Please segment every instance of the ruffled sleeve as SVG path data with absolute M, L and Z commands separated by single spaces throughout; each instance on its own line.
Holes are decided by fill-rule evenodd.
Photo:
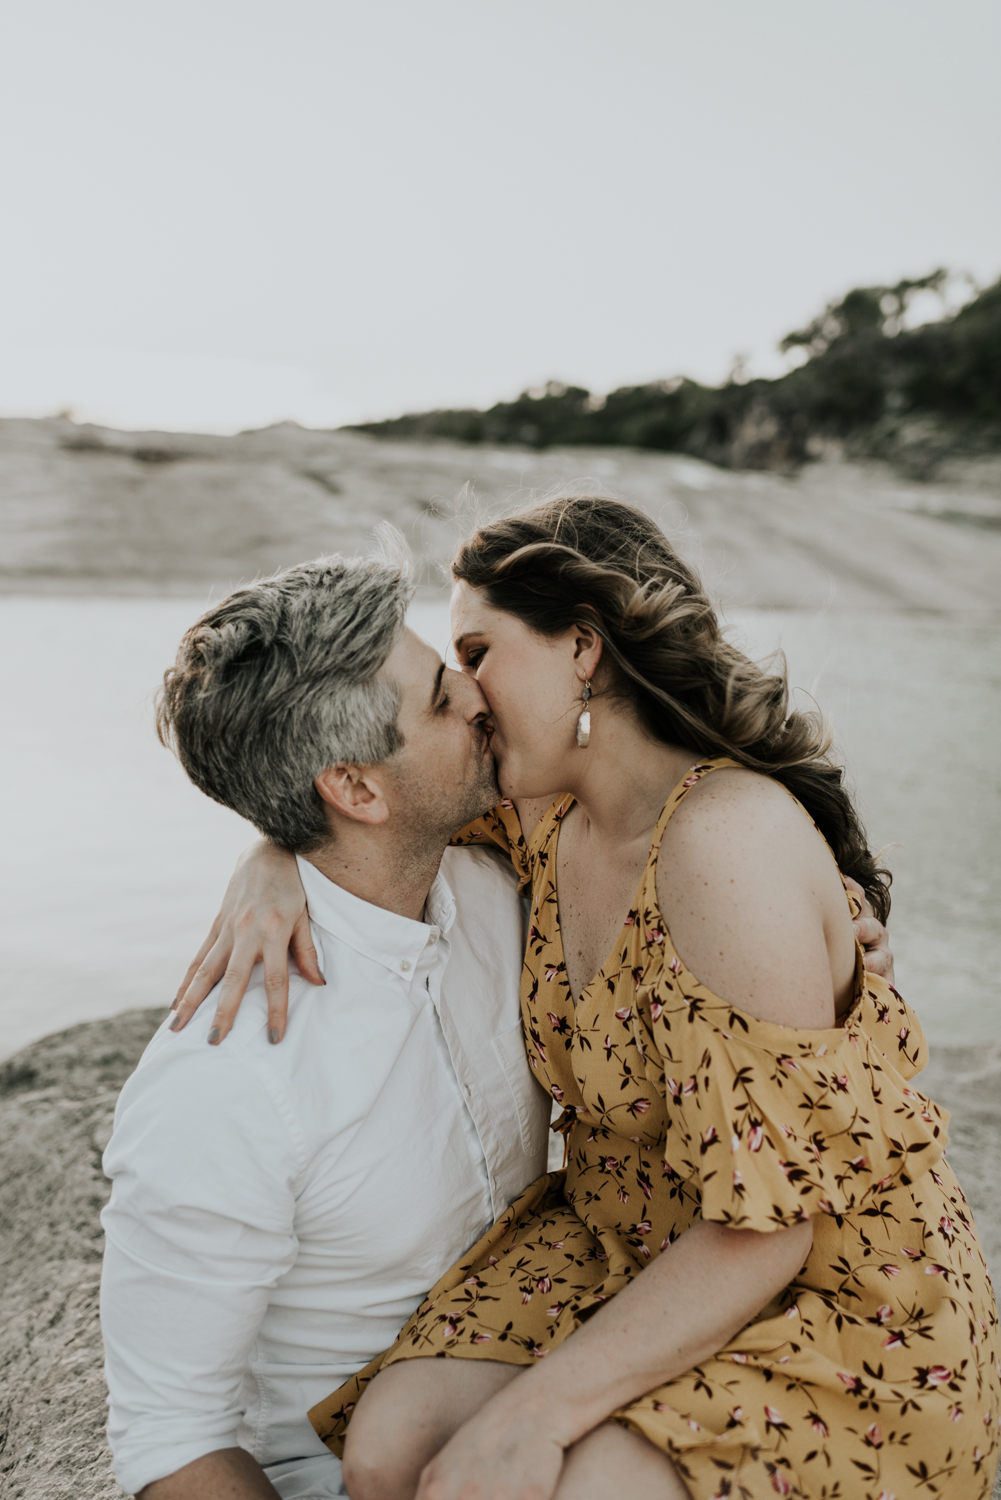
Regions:
M 519 878 L 518 890 L 522 894 L 530 887 L 531 875 L 529 852 L 517 812 L 512 801 L 505 798 L 486 814 L 460 829 L 451 840 L 452 845 L 491 844 L 499 848 L 511 859 Z
M 650 991 L 650 1026 L 663 1076 L 667 1124 L 663 1172 L 682 1193 L 696 1193 L 702 1217 L 740 1228 L 771 1232 L 819 1213 L 836 1216 L 863 1213 L 899 1185 L 906 1186 L 937 1163 L 947 1142 L 948 1114 L 915 1090 L 869 1036 L 867 1025 L 886 985 L 867 976 L 866 988 L 844 1029 L 805 1031 L 767 1024 L 734 1010 L 699 986 L 688 984 L 683 970 Z

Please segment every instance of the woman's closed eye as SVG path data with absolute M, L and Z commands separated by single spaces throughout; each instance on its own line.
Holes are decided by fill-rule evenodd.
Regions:
M 463 650 L 461 664 L 462 670 L 475 673 L 486 653 L 487 647 L 470 647 Z

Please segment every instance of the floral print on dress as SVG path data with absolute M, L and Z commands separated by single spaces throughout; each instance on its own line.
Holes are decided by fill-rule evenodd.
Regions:
M 698 764 L 671 795 L 655 831 L 647 868 L 612 955 L 575 1003 L 569 988 L 560 937 L 554 863 L 560 823 L 573 800 L 557 801 L 526 843 L 513 806 L 506 802 L 460 834 L 456 842 L 491 842 L 509 853 L 533 901 L 521 996 L 527 1053 L 540 1084 L 564 1110 L 556 1126 L 566 1137 L 566 1167 L 535 1182 L 430 1293 L 389 1350 L 309 1414 L 322 1438 L 337 1452 L 364 1384 L 387 1364 L 414 1356 L 485 1358 L 523 1365 L 542 1358 L 701 1217 L 764 1233 L 814 1216 L 813 1250 L 797 1278 L 716 1355 L 614 1414 L 671 1456 L 695 1500 L 771 1500 L 776 1495 L 812 1500 L 900 1500 L 951 1495 L 987 1500 L 994 1480 L 1001 1422 L 1001 1347 L 993 1292 L 968 1205 L 945 1157 L 947 1115 L 911 1084 L 928 1059 L 920 1023 L 899 994 L 856 959 L 855 1001 L 842 1027 L 812 1032 L 765 1023 L 726 1003 L 699 983 L 676 953 L 656 898 L 656 862 L 664 827 L 692 785 L 731 760 Z

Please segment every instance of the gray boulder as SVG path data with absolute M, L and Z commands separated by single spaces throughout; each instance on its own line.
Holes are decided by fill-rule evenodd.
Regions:
M 0 1067 L 0 1359 L 0 1493 L 10 1500 L 121 1500 L 122 1492 L 111 1476 L 105 1429 L 107 1415 L 98 1304 L 103 1238 L 98 1216 L 110 1190 L 101 1168 L 101 1155 L 110 1134 L 116 1097 L 163 1016 L 163 1011 L 141 1010 L 73 1028 L 33 1044 Z

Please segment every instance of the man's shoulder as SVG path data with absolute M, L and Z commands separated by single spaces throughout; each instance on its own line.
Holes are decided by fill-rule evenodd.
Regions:
M 213 1026 L 219 987 L 214 988 L 182 1032 L 171 1033 L 166 1024 L 155 1034 L 143 1055 L 143 1060 L 172 1050 L 184 1056 L 201 1056 L 204 1049 L 249 1064 L 258 1053 L 267 1054 L 270 1050 L 267 1035 L 268 1000 L 264 981 L 263 964 L 257 963 L 253 969 L 245 994 L 224 1043 L 218 1047 L 208 1046 L 208 1035 Z M 316 988 L 302 978 L 290 959 L 289 974 L 289 1013 L 306 1012 L 309 1008 L 302 1003 Z
M 498 850 L 478 846 L 449 848 L 443 860 L 442 871 L 454 896 L 456 917 L 450 936 L 454 952 L 464 975 L 477 975 L 500 994 L 507 994 L 512 987 L 516 991 L 521 969 L 528 924 L 528 901 L 518 894 L 517 874 L 510 861 Z
M 288 1029 L 280 1045 L 272 1045 L 267 1038 L 267 999 L 260 964 L 255 970 L 230 1032 L 219 1045 L 207 1044 L 214 1017 L 216 996 L 212 992 L 182 1032 L 171 1032 L 167 1023 L 155 1034 L 119 1097 L 115 1130 L 105 1161 L 111 1176 L 128 1161 L 161 1163 L 161 1144 L 180 1149 L 184 1158 L 194 1160 L 202 1150 L 236 1163 L 260 1158 L 262 1175 L 270 1179 L 303 1170 L 319 1139 L 327 1139 L 339 1119 L 339 1104 L 330 1087 L 323 1089 L 323 1058 L 329 1055 L 329 990 L 308 984 L 290 965 Z
M 454 895 L 457 908 L 465 914 L 478 914 L 486 909 L 484 903 L 495 900 L 499 901 L 513 912 L 518 909 L 522 899 L 518 894 L 518 877 L 509 857 L 498 848 L 484 845 L 448 846 L 443 856 L 441 869 Z
M 222 1116 L 240 1100 L 240 1109 L 267 1106 L 266 1112 L 292 1119 L 297 1113 L 295 1075 L 302 1067 L 302 1034 L 312 1032 L 310 1012 L 315 997 L 324 995 L 291 968 L 289 978 L 289 1029 L 282 1046 L 272 1047 L 267 1038 L 267 1001 L 262 964 L 255 967 L 244 998 L 224 1041 L 214 1046 L 207 1041 L 215 1016 L 216 994 L 213 990 L 182 1031 L 172 1032 L 167 1020 L 152 1038 L 122 1094 L 122 1105 L 129 1105 L 146 1096 L 151 1105 L 170 1114 L 179 1109 L 194 1110 L 205 1119 Z M 306 1040 L 306 1057 L 312 1051 Z

